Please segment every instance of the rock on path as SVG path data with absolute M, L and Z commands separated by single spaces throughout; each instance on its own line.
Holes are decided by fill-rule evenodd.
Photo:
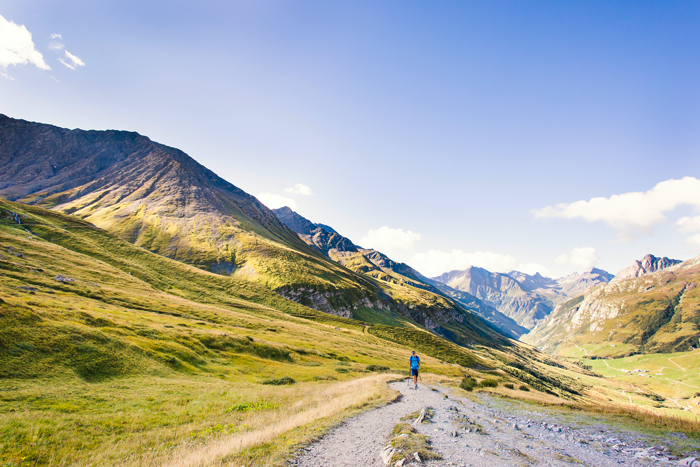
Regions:
M 393 427 L 406 415 L 427 406 L 433 407 L 435 413 L 431 423 L 416 425 L 417 431 L 430 437 L 433 448 L 442 456 L 442 460 L 425 462 L 429 466 L 562 466 L 581 465 L 602 467 L 625 465 L 639 467 L 657 465 L 685 465 L 686 458 L 680 461 L 672 456 L 667 447 L 652 444 L 639 433 L 614 429 L 586 414 L 576 415 L 583 423 L 564 421 L 558 416 L 519 402 L 511 402 L 486 395 L 481 396 L 481 403 L 476 403 L 464 398 L 447 397 L 448 391 L 438 386 L 434 389 L 421 385 L 418 390 L 409 389 L 406 382 L 396 382 L 389 385 L 403 395 L 395 402 L 349 419 L 330 431 L 318 441 L 300 451 L 296 458 L 290 460 L 289 465 L 303 467 L 384 466 L 380 454 Z

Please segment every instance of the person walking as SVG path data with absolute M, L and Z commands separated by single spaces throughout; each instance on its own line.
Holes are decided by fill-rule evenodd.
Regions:
M 415 349 L 409 359 L 411 374 L 413 378 L 414 385 L 414 389 L 418 389 L 417 382 L 420 369 L 420 358 L 416 354 Z

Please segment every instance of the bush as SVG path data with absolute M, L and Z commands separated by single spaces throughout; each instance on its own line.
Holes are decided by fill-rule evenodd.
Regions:
M 334 369 L 336 370 L 334 371 L 341 373 L 348 373 L 349 371 L 349 370 L 345 368 L 338 367 Z
M 479 383 L 480 388 L 481 387 L 489 387 L 494 388 L 498 387 L 498 381 L 494 379 L 487 378 L 483 380 Z
M 226 413 L 235 412 L 242 412 L 259 411 L 277 408 L 279 406 L 273 402 L 265 401 L 259 401 L 255 402 L 245 402 L 237 404 L 225 410 Z
M 524 391 L 528 391 L 530 390 L 528 386 L 524 385 L 520 385 L 522 386 L 519 386 L 519 390 Z
M 371 364 L 373 365 L 369 365 L 366 367 L 366 371 L 374 372 L 377 371 L 388 371 L 390 368 L 386 366 Z
M 506 387 L 508 389 L 512 390 L 514 389 L 514 385 L 510 383 L 506 383 L 505 385 L 504 383 L 504 387 Z
M 467 391 L 473 391 L 476 385 L 476 381 L 474 378 L 470 377 L 464 377 L 460 383 L 460 388 L 463 389 Z
M 262 384 L 267 385 L 288 385 L 295 384 L 296 382 L 293 378 L 289 377 L 281 377 L 283 378 L 268 379 L 263 381 Z

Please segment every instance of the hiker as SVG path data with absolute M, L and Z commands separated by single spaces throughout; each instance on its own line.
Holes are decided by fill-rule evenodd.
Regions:
M 420 367 L 420 358 L 416 354 L 415 349 L 409 359 L 411 372 L 413 379 L 414 385 L 414 389 L 418 389 L 417 383 Z

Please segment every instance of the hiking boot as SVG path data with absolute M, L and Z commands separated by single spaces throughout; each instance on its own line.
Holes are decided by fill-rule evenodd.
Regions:
M 418 385 L 416 384 L 414 388 L 415 389 L 417 390 L 418 389 Z

